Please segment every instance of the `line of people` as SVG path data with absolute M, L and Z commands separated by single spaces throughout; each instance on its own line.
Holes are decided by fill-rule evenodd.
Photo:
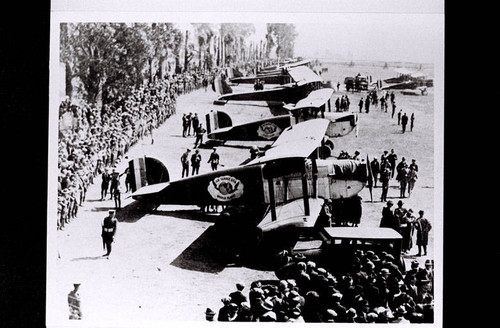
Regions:
M 72 102 L 68 97 L 60 104 L 59 113 L 58 166 L 59 172 L 58 179 L 57 228 L 62 230 L 66 224 L 77 217 L 79 207 L 83 205 L 86 197 L 86 192 L 97 176 L 109 174 L 124 157 L 130 147 L 149 135 L 153 144 L 153 131 L 175 112 L 177 95 L 202 87 L 202 80 L 194 74 L 187 73 L 143 85 L 130 91 L 129 95 L 125 97 L 118 96 L 112 103 L 103 105 L 100 109 L 94 105 L 83 102 Z M 120 190 L 119 185 L 109 189 L 111 196 L 115 198 L 115 206 L 120 209 L 121 205 L 119 196 Z M 111 178 L 108 182 L 102 181 L 100 198 L 104 199 L 107 193 L 107 184 L 115 185 Z

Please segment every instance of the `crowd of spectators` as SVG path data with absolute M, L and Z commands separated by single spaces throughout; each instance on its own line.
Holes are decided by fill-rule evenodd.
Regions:
M 318 322 L 359 323 L 434 323 L 434 276 L 433 260 L 426 260 L 424 269 L 416 260 L 412 262 L 409 270 L 402 273 L 391 255 L 384 252 L 379 254 L 372 251 L 356 250 L 354 266 L 346 272 L 334 272 L 317 266 L 316 262 L 309 260 L 302 254 L 291 255 L 286 251 L 282 251 L 278 256 L 280 264 L 276 273 L 278 280 L 252 282 L 248 292 L 244 292 L 245 286 L 240 283 L 236 283 L 237 290 L 222 298 L 222 306 L 217 313 L 213 310 L 207 307 L 206 320 L 231 321 Z
M 146 84 L 137 88 L 133 88 L 126 97 L 118 97 L 113 101 L 99 108 L 95 105 L 84 102 L 74 103 L 68 97 L 60 104 L 59 113 L 58 166 L 59 171 L 58 180 L 58 204 L 57 208 L 58 216 L 57 225 L 58 229 L 63 229 L 65 224 L 77 217 L 78 210 L 85 200 L 87 189 L 93 183 L 95 178 L 106 171 L 110 171 L 123 159 L 129 148 L 148 135 L 152 135 L 154 129 L 158 127 L 169 117 L 175 113 L 177 96 L 191 91 L 201 87 L 205 76 L 193 73 L 184 73 Z

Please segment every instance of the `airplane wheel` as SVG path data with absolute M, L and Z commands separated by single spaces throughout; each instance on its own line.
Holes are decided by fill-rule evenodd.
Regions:
M 321 150 L 321 157 L 323 158 L 327 158 L 331 156 L 333 151 L 333 149 L 328 145 L 326 144 L 320 148 Z
M 326 142 L 325 140 L 325 145 L 329 147 L 332 152 L 334 148 L 334 145 L 332 141 L 331 140 L 327 140 Z

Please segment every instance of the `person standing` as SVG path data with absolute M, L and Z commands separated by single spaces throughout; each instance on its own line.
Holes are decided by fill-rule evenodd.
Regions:
M 420 209 L 419 216 L 415 221 L 416 239 L 416 243 L 418 247 L 418 252 L 417 256 L 422 256 L 422 248 L 423 250 L 423 256 L 427 255 L 428 236 L 432 226 L 429 220 L 424 217 L 424 211 Z
M 194 153 L 191 157 L 192 175 L 199 174 L 200 163 L 201 163 L 202 158 L 200 154 L 198 149 L 196 149 Z
M 101 176 L 102 177 L 101 188 L 101 200 L 103 200 L 106 198 L 107 194 L 107 192 L 111 178 L 110 173 L 109 175 L 109 170 L 107 167 L 103 172 Z
M 381 170 L 381 167 L 377 157 L 374 157 L 370 164 L 371 169 L 373 176 L 374 182 L 374 186 L 376 189 L 377 185 L 378 177 Z
M 391 149 L 391 150 L 387 158 L 390 164 L 391 168 L 391 178 L 394 178 L 394 173 L 396 169 L 396 164 L 398 157 L 394 150 L 395 149 Z
M 202 145 L 203 141 L 203 136 L 206 131 L 203 127 L 202 124 L 199 124 L 198 128 L 195 132 L 196 136 L 196 138 L 194 146 L 195 148 Z
M 69 316 L 70 321 L 71 320 L 82 320 L 81 301 L 79 292 L 80 283 L 73 283 L 74 289 L 68 293 Z
M 402 131 L 402 133 L 405 133 L 406 132 L 406 128 L 408 123 L 408 117 L 406 113 L 404 113 L 401 119 Z
M 115 206 L 115 208 L 116 210 L 121 209 L 121 187 L 119 179 L 118 182 L 115 188 L 114 187 L 113 195 Z
M 390 165 L 387 165 L 384 163 L 388 161 L 384 161 L 381 166 L 380 181 L 382 184 L 381 202 L 385 202 L 386 200 L 389 187 L 389 183 L 391 175 L 391 172 Z
M 120 173 L 120 176 L 125 175 L 125 182 L 126 192 L 130 192 L 128 191 L 131 190 L 131 183 L 132 175 L 128 166 L 121 175 Z
M 397 115 L 397 124 L 399 125 L 401 124 L 402 110 L 400 110 Z
M 418 178 L 417 172 L 414 166 L 410 166 L 410 168 L 407 177 L 408 195 L 409 196 L 410 196 L 413 189 Z
M 187 136 L 190 136 L 191 134 L 191 127 L 192 117 L 192 113 L 190 113 L 186 116 L 187 128 Z M 196 131 L 193 131 L 193 135 L 195 132 Z
M 395 102 L 391 102 L 392 107 L 391 118 L 394 118 L 395 110 L 396 112 L 396 107 L 397 107 Z
M 412 132 L 413 130 L 415 117 L 414 113 L 412 113 L 410 119 L 410 131 Z
M 370 105 L 370 99 L 369 95 L 368 95 L 365 102 L 365 112 L 368 113 L 369 113 Z
M 115 217 L 115 210 L 109 210 L 109 214 L 104 219 L 102 223 L 102 231 L 101 235 L 103 242 L 103 246 L 106 252 L 103 256 L 109 256 L 112 250 L 112 243 L 114 242 L 114 238 L 117 230 L 117 221 Z
M 112 199 L 115 194 L 115 190 L 118 186 L 120 182 L 119 181 L 120 176 L 119 172 L 117 172 L 116 168 L 113 168 L 111 175 L 111 179 L 110 194 L 110 200 Z
M 182 172 L 182 179 L 184 176 L 188 177 L 189 175 L 189 155 L 191 150 L 189 149 L 187 149 L 185 153 L 181 156 Z
M 340 82 L 337 82 L 337 93 L 339 90 L 340 86 Z
M 359 112 L 362 113 L 363 106 L 364 102 L 363 104 L 363 99 L 362 96 L 358 104 L 359 106 Z
M 394 228 L 393 227 L 397 225 L 395 224 L 396 218 L 395 219 L 393 208 L 392 210 L 393 203 L 392 201 L 388 201 L 385 205 L 387 206 L 382 209 L 382 217 L 380 223 L 380 227 Z
M 406 213 L 401 222 L 401 234 L 403 238 L 402 243 L 402 250 L 404 254 L 408 253 L 411 249 L 413 245 L 412 242 L 413 228 L 415 220 L 412 209 L 409 209 Z
M 188 125 L 188 121 L 187 116 L 184 112 L 182 119 L 183 133 L 183 137 L 186 137 L 187 135 Z
M 418 171 L 418 164 L 417 164 L 415 159 L 412 159 L 412 162 L 409 167 L 410 169 L 414 168 L 417 173 Z
M 198 129 L 200 122 L 199 123 L 199 118 L 197 113 L 195 113 L 193 117 L 191 122 L 194 134 L 195 134 Z
M 217 171 L 219 163 L 220 157 L 218 153 L 216 152 L 216 148 L 213 148 L 213 152 L 211 153 L 209 158 L 207 162 L 211 164 L 211 167 L 212 171 Z
M 408 179 L 410 170 L 406 164 L 403 165 L 403 166 L 398 173 L 398 174 L 397 178 L 400 184 L 400 198 L 405 198 L 406 196 L 406 191 L 408 183 Z
M 402 206 L 404 205 L 403 201 L 399 200 L 397 204 L 398 205 L 396 209 L 394 211 L 394 216 L 396 217 L 398 224 L 398 229 L 397 231 L 401 233 L 402 222 L 406 221 L 405 220 L 404 217 L 406 216 L 407 210 L 407 209 Z

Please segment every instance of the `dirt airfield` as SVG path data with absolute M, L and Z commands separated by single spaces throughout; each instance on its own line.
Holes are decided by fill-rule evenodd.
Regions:
M 215 217 L 202 215 L 195 206 L 162 206 L 153 214 L 143 211 L 133 199 L 127 197 L 129 193 L 122 195 L 122 210 L 117 213 L 119 225 L 110 259 L 105 259 L 100 235 L 101 221 L 114 206 L 113 200 L 100 201 L 100 176 L 88 190 L 86 201 L 79 211 L 78 218 L 66 226 L 64 231 L 48 232 L 47 323 L 62 326 L 80 325 L 98 327 L 161 325 L 166 321 L 201 324 L 205 322 L 204 310 L 208 307 L 216 311 L 222 306 L 220 299 L 234 290 L 236 281 L 249 286 L 253 280 L 275 279 L 274 272 L 245 267 L 227 266 L 212 258 L 211 229 Z M 335 140 L 334 157 L 343 149 L 353 155 L 355 150 L 360 151 L 362 158 L 380 156 L 384 150 L 394 149 L 399 158 L 416 159 L 419 166 L 419 178 L 411 197 L 403 199 L 405 207 L 417 212 L 423 209 L 433 225 L 427 257 L 416 258 L 422 263 L 440 253 L 442 214 L 435 212 L 436 172 L 442 172 L 435 162 L 434 91 L 431 87 L 427 96 L 409 96 L 395 91 L 397 107 L 410 116 L 413 112 L 416 116 L 414 129 L 403 134 L 395 116 L 381 111 L 379 107 L 371 107 L 369 113 L 359 113 L 359 135 L 352 134 Z M 158 129 L 154 131 L 154 144 L 149 136 L 130 149 L 127 155 L 129 159 L 144 155 L 161 160 L 169 170 L 171 180 L 181 179 L 180 157 L 186 148 L 192 148 L 195 137 L 182 137 L 182 113 L 198 113 L 205 126 L 204 116 L 212 109 L 226 110 L 234 119 L 234 124 L 271 115 L 268 110 L 257 107 L 253 110 L 242 111 L 231 106 L 215 107 L 212 103 L 217 96 L 209 87 L 208 91 L 200 90 L 179 97 L 177 101 L 177 114 L 171 117 Z M 384 203 L 380 202 L 381 188 L 373 189 L 373 203 L 366 187 L 360 194 L 363 200 L 361 226 L 378 227 Z M 76 282 L 81 282 L 80 294 L 82 302 L 83 320 L 77 323 L 68 320 L 67 294 Z M 225 168 L 235 166 L 248 157 L 249 149 L 234 147 L 217 147 Z M 332 103 L 343 94 L 348 94 L 351 103 L 350 111 L 359 112 L 358 105 L 360 97 L 366 98 L 366 93 L 347 93 L 341 90 L 333 94 Z M 202 162 L 200 174 L 211 170 L 207 162 L 211 149 L 201 148 Z M 399 186 L 394 178 L 387 197 L 396 203 L 399 199 Z M 49 216 L 49 229 L 56 229 L 55 218 Z M 415 245 L 406 260 L 411 261 L 418 250 Z M 117 166 L 122 173 L 127 164 L 126 159 Z

